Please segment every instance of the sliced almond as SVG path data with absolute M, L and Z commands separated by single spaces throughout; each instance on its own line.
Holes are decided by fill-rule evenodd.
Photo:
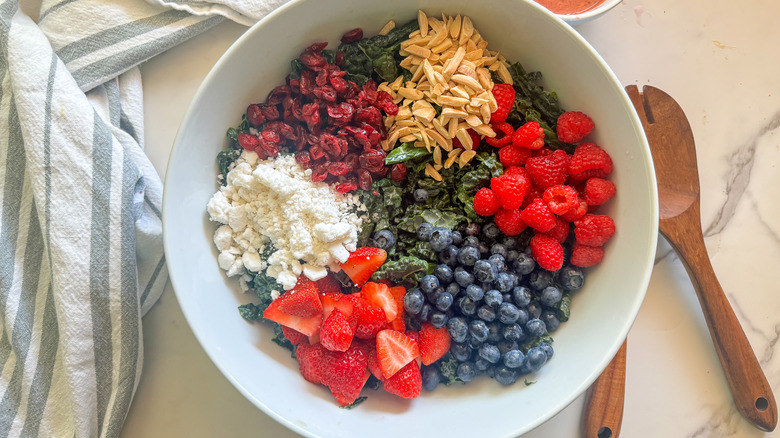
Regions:
M 458 39 L 461 31 L 462 19 L 460 15 L 461 14 L 458 14 L 449 25 L 449 30 L 450 36 L 454 39 Z
M 428 24 L 428 18 L 426 14 L 421 10 L 418 10 L 418 22 L 420 31 L 420 35 L 424 37 L 427 36 L 429 27 Z
M 454 96 L 463 98 L 469 100 L 472 98 L 464 88 L 460 86 L 457 86 L 450 89 L 450 93 Z
M 442 42 L 441 42 L 430 50 L 434 53 L 442 53 L 449 49 L 453 45 L 453 41 L 450 39 L 445 37 L 447 35 L 442 33 L 442 35 L 445 35 Z M 431 42 L 435 41 L 437 39 L 435 38 Z
M 431 138 L 439 145 L 447 150 L 448 142 L 446 138 L 439 132 L 436 129 L 426 128 L 425 133 Z
M 455 149 L 454 149 L 448 153 L 448 157 L 458 156 L 463 150 L 464 149 L 457 148 Z
M 444 168 L 447 169 L 449 169 L 458 159 L 458 155 L 455 155 L 448 157 L 444 164 Z M 459 151 L 461 149 L 455 149 Z
M 425 173 L 432 178 L 437 181 L 442 181 L 443 178 L 441 176 L 437 170 L 429 163 L 427 165 L 426 163 Z
M 472 114 L 467 117 L 466 118 L 466 122 L 472 127 L 474 127 L 479 126 L 483 124 L 482 118 L 474 114 Z
M 478 78 L 475 71 L 471 66 L 467 65 L 463 63 L 457 68 L 457 73 L 465 75 L 471 77 L 476 80 L 478 81 Z
M 484 89 L 479 82 L 474 78 L 461 74 L 455 74 L 451 76 L 451 80 L 459 84 L 461 84 L 472 89 L 474 92 L 480 91 L 480 92 Z
M 498 75 L 502 80 L 504 83 L 509 84 L 513 84 L 513 80 L 505 64 L 502 62 L 503 63 L 499 63 L 499 67 L 497 71 Z
M 379 32 L 379 35 L 386 35 L 395 28 L 395 23 L 392 19 L 385 24 Z
M 437 146 L 433 150 L 433 155 L 434 163 L 440 165 L 442 164 L 442 157 L 441 148 Z
M 488 137 L 495 137 L 496 135 L 495 131 L 488 125 L 486 124 L 481 124 L 483 125 L 475 126 L 473 127 L 474 131 L 483 136 Z
M 422 108 L 412 112 L 418 120 L 420 119 L 430 124 L 432 120 L 436 117 L 436 113 L 435 109 L 428 107 L 430 108 Z
M 403 87 L 398 90 L 398 94 L 403 97 L 409 99 L 413 100 L 418 100 L 423 97 L 423 93 L 413 88 Z
M 443 105 L 454 107 L 462 107 L 470 102 L 469 99 L 460 97 L 449 96 L 445 95 L 441 95 L 438 99 L 440 105 L 445 106 Z
M 399 138 L 400 143 L 414 142 L 418 140 L 418 137 L 414 134 L 410 134 Z
M 384 124 L 385 128 L 390 129 L 390 127 L 392 127 L 395 122 L 395 116 L 391 115 L 387 115 L 384 120 Z
M 473 141 L 465 128 L 461 128 L 456 131 L 456 137 L 467 151 L 473 149 Z
M 490 74 L 488 70 L 484 68 L 478 68 L 476 71 L 477 79 L 484 89 L 490 88 L 492 82 Z
M 459 66 L 465 55 L 466 51 L 463 47 L 458 47 L 458 48 L 446 65 L 442 73 L 445 78 L 451 77 L 456 71 Z
M 458 129 L 458 122 L 457 118 L 451 118 L 450 120 L 449 118 L 448 132 L 448 136 L 453 139 L 456 138 L 456 133 Z
M 428 59 L 424 59 L 422 65 L 423 72 L 430 83 L 435 85 L 439 82 L 436 76 L 432 66 Z
M 464 118 L 468 116 L 468 115 L 469 114 L 462 110 L 460 110 L 453 108 L 446 107 L 442 109 L 442 113 L 445 117 L 460 118 Z
M 412 78 L 412 82 L 419 83 L 419 81 L 423 78 L 424 70 L 422 67 L 422 61 L 420 64 L 412 68 L 413 73 Z M 407 85 L 407 88 L 417 88 L 417 85 L 411 86 Z
M 464 16 L 462 19 L 461 32 L 460 30 L 459 43 L 460 45 L 464 45 L 469 38 L 470 40 L 474 32 L 473 24 L 468 16 Z
M 491 115 L 491 111 L 489 105 L 490 104 L 484 105 L 484 104 L 480 106 L 480 110 L 482 118 L 485 123 L 489 123 L 490 121 Z
M 461 167 L 463 167 L 473 159 L 476 154 L 476 151 L 472 150 L 467 150 L 460 154 L 460 155 L 458 159 L 460 168 Z
M 431 54 L 431 50 L 421 46 L 417 45 L 411 45 L 402 50 L 404 50 L 409 53 L 420 57 L 421 58 L 428 58 Z

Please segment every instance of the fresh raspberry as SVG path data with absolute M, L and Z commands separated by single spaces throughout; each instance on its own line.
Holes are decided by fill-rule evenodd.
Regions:
M 589 206 L 596 206 L 604 204 L 616 194 L 616 186 L 610 181 L 600 178 L 594 178 L 596 177 L 587 179 L 585 186 L 584 193 L 585 200 Z
M 536 150 L 542 148 L 544 145 L 544 140 L 545 134 L 543 129 L 538 122 L 527 122 L 516 130 L 513 136 L 512 141 L 513 146 Z
M 527 228 L 527 225 L 522 221 L 520 209 L 511 209 L 513 210 L 500 209 L 495 215 L 494 220 L 500 231 L 507 236 L 514 236 L 518 235 Z
M 344 352 L 334 352 L 326 350 L 324 352 L 322 372 L 322 383 L 329 387 L 337 402 L 342 406 L 346 406 L 353 403 L 358 397 L 365 382 L 367 367 L 368 355 L 364 348 L 358 343 L 354 343 Z
M 521 206 L 522 210 L 525 208 L 537 199 L 543 199 L 544 190 L 532 185 Z
M 532 157 L 527 160 L 525 166 L 534 184 L 540 188 L 543 189 L 556 185 L 564 184 L 567 177 L 568 156 L 563 150 L 557 150 L 547 156 L 542 156 Z
M 288 340 L 294 345 L 298 345 L 304 342 L 308 342 L 308 337 L 294 329 L 285 326 L 281 326 L 284 337 Z
M 574 111 L 562 113 L 557 120 L 556 132 L 559 139 L 566 143 L 575 144 L 580 142 L 593 131 L 594 124 L 591 118 L 582 112 Z
M 574 188 L 566 185 L 555 185 L 546 189 L 543 195 L 543 200 L 548 206 L 551 212 L 557 215 L 563 214 L 572 209 L 576 209 L 579 205 L 578 193 Z
M 615 234 L 615 226 L 614 222 L 609 216 L 592 214 L 588 213 L 575 223 L 575 227 L 574 231 L 576 240 L 580 245 L 597 246 L 602 246 Z
M 502 175 L 499 177 L 493 177 L 491 180 L 491 187 L 496 196 L 504 209 L 512 210 L 518 208 L 521 204 L 530 187 L 530 183 L 527 178 L 517 175 Z
M 514 105 L 516 92 L 511 84 L 495 84 L 492 90 L 493 95 L 497 104 L 497 110 L 491 114 L 491 122 L 496 123 L 505 122 Z
M 556 218 L 556 224 L 551 230 L 544 234 L 548 236 L 552 237 L 561 243 L 565 242 L 568 237 L 570 229 L 569 223 L 564 220 L 560 218 Z
M 472 129 L 468 129 L 466 131 L 469 135 L 471 139 L 473 144 L 472 149 L 477 149 L 478 145 L 480 144 L 481 140 L 480 136 Z M 465 149 L 464 147 L 458 138 L 453 138 L 453 147 L 461 149 Z
M 496 137 L 485 137 L 485 141 L 492 146 L 497 148 L 501 148 L 510 144 L 511 144 L 514 132 L 514 128 L 508 123 L 504 122 L 495 122 L 490 125 L 496 133 Z
M 532 255 L 539 266 L 548 271 L 558 271 L 562 266 L 564 257 L 562 245 L 554 238 L 543 234 L 535 234 L 530 240 L 530 246 Z
M 505 166 L 503 171 L 503 175 L 520 175 L 528 179 L 530 178 L 525 168 L 521 166 L 511 166 L 507 167 Z
M 612 172 L 613 164 L 610 155 L 597 145 L 593 143 L 582 143 L 576 147 L 573 155 L 569 163 L 568 172 L 574 180 L 585 180 L 592 177 L 604 178 Z
M 603 247 L 597 246 L 593 246 L 581 245 L 575 242 L 573 246 L 570 261 L 572 265 L 580 267 L 589 267 L 600 263 L 604 255 L 604 251 Z
M 549 209 L 546 203 L 541 199 L 538 198 L 521 211 L 521 218 L 525 224 L 531 227 L 540 233 L 544 233 L 548 232 L 554 228 L 556 224 L 556 217 Z
M 578 207 L 572 209 L 561 215 L 559 217 L 564 220 L 568 222 L 573 222 L 581 219 L 584 215 L 588 213 L 589 209 L 588 204 L 582 199 L 580 198 Z
M 513 144 L 500 149 L 498 153 L 500 162 L 505 166 L 521 166 L 525 164 L 528 158 L 532 156 L 533 152 L 529 149 L 514 146 Z
M 420 368 L 416 361 L 411 361 L 391 377 L 382 382 L 383 388 L 386 392 L 397 395 L 403 398 L 410 399 L 415 398 L 420 394 L 422 386 L 422 380 Z
M 480 189 L 475 195 L 473 203 L 474 210 L 478 215 L 485 216 L 490 216 L 496 213 L 501 206 L 501 204 L 494 192 L 489 188 L 484 187 Z

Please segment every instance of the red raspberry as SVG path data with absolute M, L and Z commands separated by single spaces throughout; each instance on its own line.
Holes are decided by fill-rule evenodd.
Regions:
M 604 251 L 603 247 L 582 245 L 575 242 L 573 246 L 570 261 L 572 265 L 580 267 L 589 267 L 600 263 L 604 255 Z
M 532 185 L 521 206 L 521 208 L 525 208 L 537 199 L 543 199 L 543 190 L 533 185 Z
M 513 146 L 515 145 L 510 145 L 501 148 L 498 153 L 500 162 L 505 166 L 521 166 L 525 164 L 528 158 L 532 156 L 533 152 L 529 149 Z
M 528 227 L 523 221 L 521 217 L 521 211 L 518 209 L 505 210 L 507 209 L 500 209 L 495 215 L 494 220 L 500 231 L 508 236 L 514 236 L 518 235 Z
M 566 143 L 575 144 L 581 142 L 585 137 L 591 133 L 594 128 L 594 124 L 591 118 L 582 112 L 570 111 L 562 114 L 557 121 L 556 132 L 559 139 Z
M 588 213 L 575 223 L 575 227 L 574 231 L 576 240 L 580 245 L 597 246 L 602 246 L 615 234 L 615 226 L 614 222 L 609 216 L 592 214 Z
M 567 177 L 568 155 L 562 150 L 557 150 L 547 156 L 541 156 L 528 158 L 525 166 L 534 184 L 540 188 L 543 189 L 556 185 L 564 184 Z
M 538 265 L 544 269 L 550 271 L 558 271 L 562 266 L 564 257 L 562 245 L 555 239 L 549 236 L 542 234 L 535 234 L 530 241 L 531 252 Z
M 526 224 L 541 233 L 545 233 L 553 229 L 556 224 L 556 217 L 549 209 L 542 199 L 537 198 L 537 199 L 530 203 L 526 208 L 522 210 L 521 217 Z
M 596 177 L 587 179 L 585 186 L 584 193 L 585 200 L 589 206 L 595 206 L 602 205 L 614 196 L 616 192 L 616 187 L 612 182 L 601 178 L 594 178 Z
M 513 136 L 512 141 L 513 146 L 536 150 L 542 148 L 544 145 L 544 140 L 545 134 L 543 129 L 538 122 L 527 122 L 516 130 Z
M 492 92 L 497 104 L 497 110 L 491 114 L 491 122 L 496 123 L 505 122 L 514 105 L 516 92 L 511 84 L 495 84 L 493 88 Z
M 476 194 L 473 203 L 474 211 L 481 216 L 490 216 L 496 213 L 501 208 L 501 204 L 493 191 L 489 188 L 485 188 L 480 189 Z
M 485 141 L 492 146 L 497 148 L 501 148 L 510 144 L 511 144 L 513 135 L 515 131 L 513 127 L 509 123 L 503 122 L 495 123 L 495 122 L 490 125 L 496 133 L 496 137 L 485 137 Z
M 529 179 L 530 178 L 525 168 L 521 166 L 510 166 L 504 168 L 503 175 L 521 175 L 527 179 Z
M 604 178 L 612 172 L 613 164 L 611 158 L 608 153 L 594 143 L 583 143 L 577 146 L 569 163 L 568 171 L 572 178 L 576 180 L 585 180 L 592 177 Z
M 556 223 L 553 229 L 544 234 L 548 236 L 552 237 L 558 241 L 558 242 L 563 243 L 568 237 L 570 229 L 569 223 L 559 218 L 556 218 Z
M 478 145 L 480 144 L 481 140 L 480 136 L 472 129 L 468 129 L 466 132 L 468 133 L 472 140 L 473 145 L 472 149 L 477 149 Z M 453 138 L 453 147 L 461 149 L 465 149 L 464 147 L 458 138 Z
M 530 183 L 527 178 L 517 175 L 512 176 L 508 175 L 501 175 L 503 176 L 491 178 L 491 187 L 500 202 L 502 207 L 509 210 L 518 208 L 522 204 L 523 200 L 529 189 Z
M 572 209 L 576 209 L 579 205 L 578 193 L 574 188 L 566 185 L 555 185 L 546 189 L 543 195 L 543 200 L 548 206 L 551 212 L 557 215 L 563 214 Z
M 588 204 L 584 200 L 580 199 L 578 207 L 570 210 L 561 215 L 560 214 L 560 218 L 564 220 L 569 222 L 573 222 L 578 220 L 582 218 L 588 211 Z

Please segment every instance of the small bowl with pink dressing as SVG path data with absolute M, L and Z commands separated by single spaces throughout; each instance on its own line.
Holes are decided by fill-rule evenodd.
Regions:
M 573 26 L 587 22 L 599 17 L 612 9 L 619 4 L 623 0 L 536 0 L 536 2 L 547 8 L 569 24 Z

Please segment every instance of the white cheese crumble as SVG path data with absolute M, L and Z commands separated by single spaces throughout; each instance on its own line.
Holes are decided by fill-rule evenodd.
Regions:
M 327 275 L 327 267 L 336 270 L 356 248 L 358 235 L 366 210 L 355 195 L 338 193 L 326 183 L 311 181 L 311 170 L 302 169 L 292 155 L 281 155 L 273 159 L 259 160 L 256 153 L 244 150 L 226 177 L 226 183 L 208 202 L 207 209 L 211 220 L 222 224 L 214 233 L 214 244 L 219 251 L 218 264 L 231 277 L 249 272 L 264 272 L 275 280 L 287 291 L 297 283 L 297 277 L 302 274 L 315 281 Z M 276 250 L 264 261 L 261 255 L 269 244 Z

